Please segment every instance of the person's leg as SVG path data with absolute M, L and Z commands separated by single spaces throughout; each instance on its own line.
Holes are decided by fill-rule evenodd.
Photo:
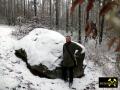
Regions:
M 62 67 L 62 78 L 66 83 L 68 81 L 67 68 L 68 67 Z
M 70 87 L 73 83 L 73 75 L 74 77 L 73 67 L 70 67 L 69 70 L 69 85 Z

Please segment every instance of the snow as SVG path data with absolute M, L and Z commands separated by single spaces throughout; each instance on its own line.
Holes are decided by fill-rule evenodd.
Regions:
M 4 26 L 0 26 L 0 90 L 72 90 L 68 87 L 68 83 L 65 83 L 63 80 L 59 79 L 51 79 L 41 78 L 30 73 L 30 72 L 27 68 L 25 63 L 14 55 L 14 51 L 16 48 L 20 48 L 21 45 L 25 45 L 22 47 L 26 47 L 28 48 L 24 48 L 32 55 L 32 54 L 34 55 L 40 51 L 36 49 L 36 47 L 43 50 L 47 50 L 44 47 L 40 48 L 39 43 L 40 41 L 41 42 L 43 42 L 43 46 L 45 42 L 46 43 L 43 38 L 41 39 L 41 37 L 42 36 L 36 37 L 38 36 L 34 34 L 38 33 L 39 34 L 44 33 L 44 31 L 36 29 L 23 39 L 19 40 L 14 39 L 11 35 L 11 32 L 15 29 L 13 28 Z M 103 90 L 98 87 L 98 78 L 104 76 L 100 67 L 95 65 L 94 62 L 87 57 L 85 59 L 85 64 L 86 62 L 87 66 L 85 70 L 85 76 L 81 78 L 76 78 L 75 77 L 74 82 L 72 87 L 76 88 L 76 90 L 87 90 L 88 87 L 89 89 L 90 90 Z M 56 33 L 54 36 L 54 31 L 52 32 L 48 32 L 46 36 L 53 35 L 51 43 L 48 43 L 48 46 L 46 46 L 51 48 L 48 50 L 52 50 L 54 46 L 50 46 L 56 41 L 53 41 L 59 38 L 62 38 L 56 42 L 61 42 L 60 46 L 61 45 L 62 45 L 64 41 L 64 37 L 60 34 Z M 33 42 L 30 41 L 32 40 L 37 40 L 39 41 L 39 42 Z M 55 47 L 55 48 L 59 49 L 63 47 L 58 47 L 59 45 Z M 59 54 L 61 53 L 57 53 L 58 54 L 53 57 L 61 55 Z M 49 41 L 49 39 L 44 39 L 47 41 Z M 49 30 L 45 30 L 46 33 Z M 28 38 L 29 35 L 31 35 L 32 36 Z M 33 46 L 36 44 L 38 46 Z M 49 54 L 45 54 L 48 56 L 49 56 Z M 36 58 L 40 56 L 35 56 Z M 30 55 L 28 58 L 30 59 Z M 57 52 L 52 52 L 54 53 L 58 52 L 56 51 Z M 51 54 L 50 59 L 52 56 Z M 29 51 L 33 50 L 32 51 L 32 52 Z M 55 61 L 50 61 L 53 62 Z M 119 87 L 118 90 L 120 89 Z M 28 44 L 25 44 L 26 43 Z M 30 61 L 29 62 L 30 64 Z
M 13 29 L 7 26 L 0 26 L 0 37 L 1 37 L 9 35 L 12 30 Z
M 0 83 L 0 90 L 3 90 L 3 87 L 7 87 L 5 88 L 9 87 L 13 88 L 17 86 L 19 84 L 19 80 L 18 82 L 15 78 L 11 78 L 7 76 L 6 77 L 4 76 L 0 76 L 0 80 L 1 78 Z
M 58 67 L 61 61 L 58 57 L 60 57 L 62 54 L 62 50 L 64 42 L 65 44 L 65 40 L 64 36 L 59 33 L 58 33 L 54 31 L 49 30 L 41 28 L 38 28 L 34 30 L 28 35 L 22 39 L 20 41 L 17 47 L 17 48 L 21 48 L 25 49 L 25 50 L 27 53 L 28 58 L 28 62 L 31 66 L 38 65 L 41 63 L 42 64 L 48 67 L 49 70 L 52 70 L 56 68 L 57 65 Z

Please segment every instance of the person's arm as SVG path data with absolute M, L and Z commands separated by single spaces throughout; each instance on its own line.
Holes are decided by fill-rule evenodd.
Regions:
M 75 49 L 78 50 L 76 51 L 81 53 L 82 52 L 82 48 L 77 44 L 75 42 Z
M 80 46 L 76 43 L 74 43 L 75 51 L 74 55 L 77 56 L 79 56 L 81 54 L 82 50 L 81 46 Z

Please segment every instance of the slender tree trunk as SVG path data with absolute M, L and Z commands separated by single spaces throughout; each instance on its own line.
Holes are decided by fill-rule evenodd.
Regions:
M 43 20 L 44 16 L 44 12 L 45 0 L 42 0 L 42 11 L 41 9 L 42 13 L 41 17 Z
M 25 7 L 26 3 L 26 0 L 24 0 L 24 17 L 26 17 L 26 5 Z
M 73 23 L 73 19 L 74 21 L 73 14 L 72 12 L 71 17 L 71 23 L 72 31 L 74 26 Z M 73 2 L 75 0 L 72 0 L 72 4 Z M 79 39 L 78 38 L 78 40 L 79 40 Z
M 37 8 L 36 3 L 37 5 L 36 0 L 34 0 L 34 16 L 37 16 Z
M 23 16 L 23 0 L 21 0 L 21 1 L 20 5 L 21 3 L 20 15 L 21 16 Z
M 50 29 L 52 29 L 52 0 L 50 0 L 50 6 L 49 10 L 50 18 Z
M 59 0 L 56 0 L 56 5 L 55 3 L 56 7 L 56 29 L 59 29 Z
M 100 19 L 100 29 L 99 40 L 99 44 L 103 43 L 102 42 L 103 36 L 104 24 L 104 17 L 103 15 Z M 103 3 L 103 7 L 105 3 L 105 0 L 101 3 Z
M 6 0 L 4 0 L 4 15 L 6 18 Z
M 12 11 L 12 7 L 11 9 L 12 5 L 12 1 L 10 0 L 8 0 L 8 15 L 10 16 L 7 16 L 8 20 L 7 18 L 8 22 L 8 26 L 9 25 L 13 24 L 11 23 Z
M 66 32 L 68 32 L 69 22 L 69 18 L 68 5 L 68 1 L 66 1 Z
M 79 29 L 78 32 L 79 30 L 78 35 L 79 33 L 78 38 L 78 42 L 81 43 L 82 43 L 81 38 L 81 6 L 79 4 L 79 14 L 78 12 L 79 16 L 78 14 L 79 18 L 79 22 L 78 20 L 79 24 Z
M 15 25 L 15 0 L 12 0 L 12 24 Z
M 30 0 L 28 0 L 28 4 L 27 8 L 28 12 L 27 10 L 27 16 L 26 16 L 29 20 L 30 16 L 30 11 L 31 13 L 30 8 Z
M 86 23 L 89 19 L 89 12 L 87 12 L 86 19 Z
M 103 43 L 102 42 L 103 36 L 104 24 L 104 16 L 102 16 L 100 27 L 101 25 L 101 27 L 99 39 L 99 44 Z
M 18 17 L 19 9 L 18 0 L 16 0 L 16 17 Z

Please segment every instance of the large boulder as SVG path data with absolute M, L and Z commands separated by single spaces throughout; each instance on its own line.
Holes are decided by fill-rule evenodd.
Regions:
M 15 55 L 20 58 L 26 63 L 29 70 L 35 75 L 37 75 L 41 77 L 54 78 L 61 78 L 61 64 L 60 66 L 62 59 L 62 51 L 63 45 L 65 42 L 65 37 L 61 35 L 61 34 L 54 31 L 49 30 L 41 28 L 38 28 L 34 30 L 25 37 L 19 41 L 19 46 L 16 47 Z M 77 59 L 78 61 L 78 65 L 75 69 L 75 76 L 73 77 L 80 77 L 84 72 L 84 70 L 82 69 L 80 69 L 82 65 L 81 63 L 82 63 L 84 59 L 84 55 L 82 53 L 80 57 L 81 58 Z

